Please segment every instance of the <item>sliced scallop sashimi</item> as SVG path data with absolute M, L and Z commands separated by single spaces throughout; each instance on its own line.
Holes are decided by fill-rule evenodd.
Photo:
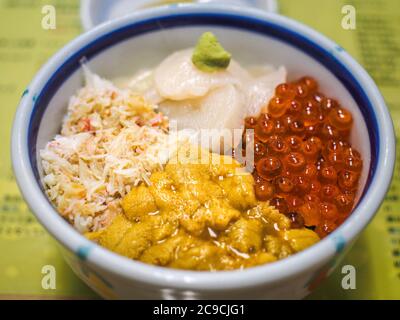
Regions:
M 271 71 L 264 75 L 258 77 L 250 81 L 247 90 L 246 89 L 247 95 L 247 109 L 246 116 L 257 116 L 263 111 L 267 111 L 266 109 L 269 101 L 274 95 L 275 88 L 280 84 L 286 82 L 287 76 L 287 72 L 285 68 L 281 66 L 277 70 Z
M 245 95 L 232 84 L 229 84 L 211 91 L 206 97 L 197 99 L 191 99 L 180 101 L 167 100 L 161 103 L 159 107 L 161 112 L 168 116 L 171 121 L 177 121 L 177 130 L 188 129 L 192 129 L 199 131 L 202 145 L 205 147 L 203 139 L 208 137 L 211 142 L 210 149 L 214 152 L 222 152 L 235 146 L 234 144 L 239 143 L 240 139 L 232 139 L 236 133 L 240 138 L 243 125 L 243 121 L 246 111 L 245 105 L 246 101 Z M 223 137 L 223 149 L 222 151 L 220 142 Z M 235 134 L 234 129 L 239 129 Z
M 212 90 L 228 84 L 239 85 L 244 81 L 248 80 L 243 78 L 250 77 L 247 72 L 234 61 L 231 62 L 227 70 L 214 72 L 210 73 L 199 70 L 192 62 L 193 49 L 186 49 L 172 54 L 163 61 L 157 68 L 154 75 L 154 81 L 156 89 L 163 98 L 177 101 L 202 97 L 206 95 Z

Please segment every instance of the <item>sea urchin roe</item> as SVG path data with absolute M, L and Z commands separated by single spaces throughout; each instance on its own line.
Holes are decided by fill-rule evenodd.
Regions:
M 183 151 L 178 163 L 169 162 L 163 171 L 153 173 L 148 186 L 143 184 L 133 189 L 122 201 L 124 213 L 116 217 L 111 225 L 102 231 L 86 235 L 109 249 L 130 258 L 157 265 L 182 269 L 201 270 L 226 270 L 243 268 L 275 261 L 302 250 L 318 241 L 319 237 L 316 233 L 305 228 L 302 216 L 294 212 L 280 213 L 267 202 L 257 201 L 256 196 L 261 199 L 273 192 L 273 185 L 261 177 L 253 178 L 251 174 L 244 172 L 239 163 L 232 159 L 203 151 L 203 155 L 210 155 L 209 161 L 200 162 Z M 255 193 L 254 182 L 259 186 Z M 277 198 L 276 203 L 285 203 Z
M 267 113 L 263 113 L 258 118 L 245 119 L 245 128 L 254 129 L 257 151 L 256 149 L 254 176 L 262 178 L 262 183 L 255 183 L 255 193 L 258 199 L 267 200 L 281 212 L 288 215 L 291 220 L 296 219 L 296 223 L 315 228 L 316 232 L 322 237 L 327 235 L 340 225 L 349 214 L 353 208 L 363 162 L 360 153 L 353 148 L 349 141 L 349 136 L 353 123 L 353 118 L 351 113 L 340 105 L 338 101 L 324 96 L 318 90 L 318 84 L 316 80 L 310 77 L 304 77 L 297 81 L 290 83 L 284 83 L 277 86 L 274 97 L 270 100 Z M 258 150 L 263 150 L 262 155 Z

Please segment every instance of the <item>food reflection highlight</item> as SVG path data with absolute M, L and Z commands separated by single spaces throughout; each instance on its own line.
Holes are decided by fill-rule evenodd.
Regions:
M 336 101 L 319 93 L 317 81 L 309 76 L 288 83 L 286 68 L 266 65 L 243 67 L 225 50 L 211 32 L 202 35 L 195 47 L 174 52 L 153 69 L 142 70 L 132 77 L 108 81 L 91 72 L 86 64 L 82 65 L 87 84 L 71 98 L 61 131 L 41 152 L 44 185 L 48 196 L 61 215 L 88 238 L 111 250 L 135 260 L 166 267 L 195 270 L 228 270 L 245 268 L 279 260 L 311 246 L 337 228 L 351 212 L 354 206 L 362 164 L 361 156 L 352 146 L 349 139 L 353 122 L 352 115 Z

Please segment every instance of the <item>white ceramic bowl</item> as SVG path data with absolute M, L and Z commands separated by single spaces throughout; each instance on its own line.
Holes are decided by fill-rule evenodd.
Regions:
M 161 6 L 168 1 L 162 0 L 116 0 L 112 1 L 108 0 L 80 0 L 80 17 L 83 28 L 87 31 L 102 23 L 131 14 L 147 8 Z M 188 1 L 186 2 L 191 2 L 199 4 L 225 4 L 252 7 L 268 11 L 269 12 L 277 12 L 278 8 L 276 0 L 192 0 Z
M 303 298 L 325 276 L 330 273 L 374 215 L 382 202 L 391 180 L 395 155 L 395 139 L 390 115 L 376 86 L 364 69 L 339 46 L 308 27 L 284 17 L 255 10 L 235 7 L 205 5 L 201 6 L 166 6 L 146 11 L 104 24 L 78 37 L 60 51 L 43 67 L 23 94 L 15 119 L 12 136 L 12 154 L 15 176 L 24 197 L 37 218 L 62 245 L 66 259 L 75 272 L 91 287 L 105 298 Z M 134 73 L 139 67 L 154 66 L 173 51 L 192 46 L 199 35 L 206 30 L 214 31 L 225 46 L 242 64 L 267 63 L 286 66 L 292 79 L 305 74 L 313 76 L 321 83 L 322 91 L 330 96 L 337 97 L 353 114 L 356 121 L 351 139 L 363 155 L 365 169 L 362 174 L 362 188 L 359 202 L 351 216 L 333 233 L 309 249 L 281 261 L 241 271 L 213 272 L 196 272 L 168 269 L 136 262 L 111 252 L 87 240 L 62 219 L 44 195 L 40 177 L 38 152 L 60 129 L 62 119 L 65 113 L 68 99 L 83 84 L 79 61 L 84 55 L 94 71 L 107 78 L 126 76 Z

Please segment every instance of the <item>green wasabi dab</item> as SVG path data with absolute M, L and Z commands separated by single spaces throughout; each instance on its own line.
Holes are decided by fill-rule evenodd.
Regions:
M 219 42 L 217 38 L 213 33 L 209 32 L 205 32 L 199 39 L 194 51 L 192 58 L 193 64 L 200 70 L 206 72 L 214 72 L 223 70 L 227 69 L 230 63 L 231 59 L 231 54 L 225 50 Z

